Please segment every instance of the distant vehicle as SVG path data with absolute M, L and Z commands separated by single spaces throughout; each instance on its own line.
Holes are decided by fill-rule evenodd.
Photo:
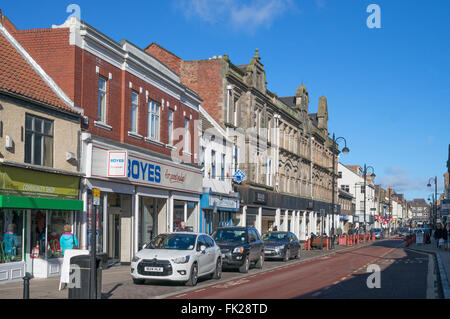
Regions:
M 222 263 L 223 268 L 238 268 L 241 273 L 248 273 L 251 263 L 255 263 L 255 267 L 260 269 L 263 267 L 264 259 L 264 243 L 258 231 L 253 227 L 223 227 L 218 229 L 211 235 L 221 249 L 223 264 Z
M 375 235 L 375 238 L 378 239 L 383 239 L 384 237 L 384 230 L 380 228 L 374 228 L 373 230 L 372 228 L 372 233 L 376 234 Z
M 294 233 L 283 231 L 277 232 L 268 232 L 263 234 L 262 238 L 264 242 L 264 249 L 265 259 L 283 259 L 285 262 L 292 258 L 297 259 L 300 254 L 300 244 L 298 239 Z
M 405 227 L 399 227 L 397 230 L 397 232 L 400 237 L 404 237 L 407 236 L 408 231 L 409 233 L 409 228 Z
M 138 252 L 131 262 L 131 275 L 135 284 L 144 284 L 146 279 L 153 280 L 164 280 L 184 282 L 187 286 L 196 286 L 199 277 L 210 275 L 211 278 L 220 279 L 222 274 L 222 261 L 220 249 L 211 237 L 205 234 L 198 233 L 178 232 L 176 233 L 167 233 L 161 234 L 156 237 L 148 244 L 144 245 L 143 249 Z

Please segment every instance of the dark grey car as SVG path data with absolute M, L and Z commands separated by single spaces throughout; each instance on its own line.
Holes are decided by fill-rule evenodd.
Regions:
M 250 264 L 254 263 L 256 268 L 262 269 L 264 261 L 264 243 L 261 238 L 259 232 L 253 227 L 237 227 L 222 227 L 217 229 L 212 235 L 217 245 L 221 248 L 223 264 L 222 264 L 223 268 L 238 268 L 241 273 L 247 273 L 249 270 Z
M 268 232 L 263 234 L 262 238 L 264 241 L 264 253 L 266 259 L 283 259 L 285 262 L 292 258 L 297 259 L 300 255 L 300 250 L 301 250 L 299 241 L 295 234 L 290 232 L 282 231 L 278 231 L 276 232 Z

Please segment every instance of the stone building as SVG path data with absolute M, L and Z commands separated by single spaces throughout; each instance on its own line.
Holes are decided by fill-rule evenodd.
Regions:
M 247 176 L 244 183 L 235 185 L 235 190 L 240 193 L 240 210 L 236 219 L 242 225 L 255 225 L 262 233 L 275 227 L 292 231 L 303 239 L 311 232 L 329 232 L 331 216 L 325 218 L 319 217 L 331 212 L 332 153 L 331 148 L 332 142 L 328 136 L 327 123 L 328 118 L 327 101 L 325 97 L 320 98 L 318 112 L 309 115 L 309 94 L 304 84 L 300 85 L 292 97 L 280 97 L 267 89 L 267 78 L 258 49 L 247 65 L 237 65 L 232 63 L 228 55 L 221 56 L 203 60 L 185 61 L 153 42 L 145 50 L 168 66 L 179 75 L 182 83 L 199 94 L 203 101 L 202 106 L 210 115 L 227 133 L 236 145 L 233 155 L 233 174 L 239 169 Z M 336 188 L 336 204 L 338 197 Z

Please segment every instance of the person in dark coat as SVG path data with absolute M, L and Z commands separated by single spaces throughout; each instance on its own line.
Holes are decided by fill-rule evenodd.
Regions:
M 446 239 L 447 241 L 448 234 L 446 229 L 443 229 L 442 225 L 441 224 L 437 224 L 437 227 L 434 233 L 434 237 L 436 241 L 437 248 L 441 247 L 440 246 L 439 243 L 441 239 L 443 239 L 445 243 Z

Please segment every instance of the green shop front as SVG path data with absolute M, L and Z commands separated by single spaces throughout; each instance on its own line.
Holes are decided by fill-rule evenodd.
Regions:
M 26 273 L 30 273 L 36 278 L 45 278 L 60 275 L 63 258 L 59 243 L 60 236 L 64 233 L 64 226 L 68 223 L 72 228 L 72 233 L 76 236 L 80 233 L 81 217 L 80 213 L 83 208 L 83 202 L 79 200 L 79 176 L 75 176 L 52 173 L 4 165 L 0 165 L 0 283 L 20 280 Z

